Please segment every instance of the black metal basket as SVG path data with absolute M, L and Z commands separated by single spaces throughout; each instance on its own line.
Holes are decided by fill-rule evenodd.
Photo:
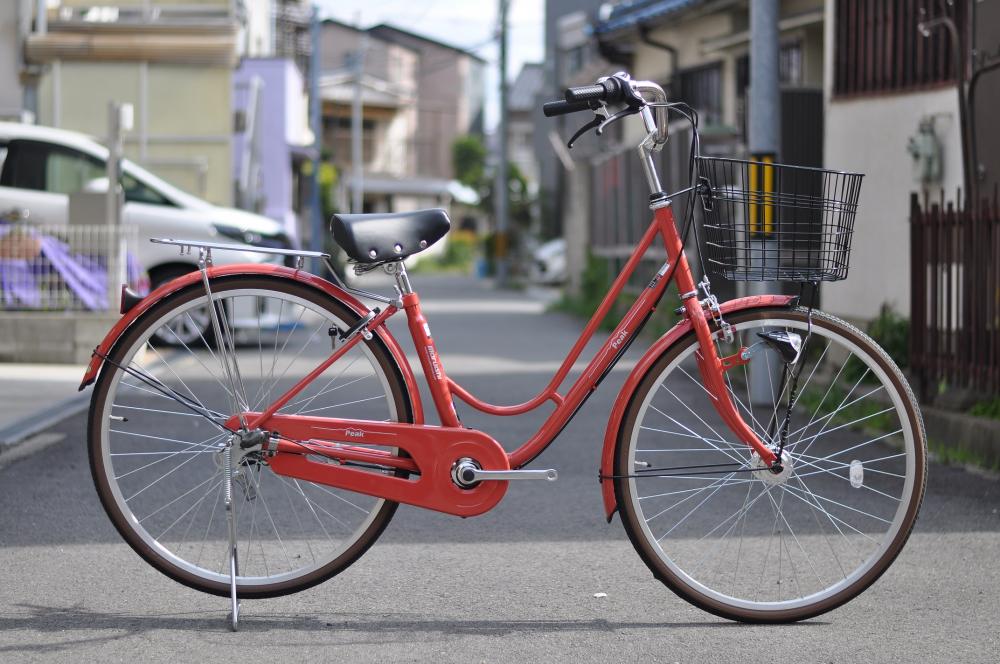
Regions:
M 727 279 L 739 281 L 780 281 L 809 282 L 842 280 L 847 276 L 852 233 L 863 174 L 725 158 L 698 157 L 704 218 L 706 269 Z

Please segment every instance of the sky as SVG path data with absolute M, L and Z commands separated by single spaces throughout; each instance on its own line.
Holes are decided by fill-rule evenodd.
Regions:
M 402 28 L 452 45 L 471 50 L 488 62 L 486 82 L 486 126 L 491 129 L 497 121 L 498 79 L 497 70 L 498 48 L 495 40 L 498 0 L 317 0 L 321 16 L 367 27 L 383 22 L 394 24 Z M 544 0 L 511 0 L 509 11 L 508 62 L 508 80 L 512 81 L 525 62 L 541 62 L 544 54 Z

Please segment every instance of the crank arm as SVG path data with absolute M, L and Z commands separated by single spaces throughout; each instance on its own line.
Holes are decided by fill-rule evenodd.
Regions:
M 483 470 L 475 460 L 468 458 L 462 458 L 454 465 L 451 472 L 452 480 L 459 486 L 466 488 L 472 487 L 482 481 L 536 480 L 556 481 L 559 476 L 556 469 L 521 470 Z
M 469 477 L 471 472 L 472 481 L 495 480 L 539 480 L 556 481 L 558 478 L 558 473 L 556 469 L 520 470 L 511 470 L 497 471 L 474 469 L 466 470 L 465 477 Z

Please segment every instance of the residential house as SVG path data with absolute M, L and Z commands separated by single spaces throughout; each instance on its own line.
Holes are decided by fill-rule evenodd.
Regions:
M 229 0 L 202 0 L 197 5 L 147 2 L 142 0 L 114 0 L 96 7 L 91 0 L 62 0 L 48 3 L 47 20 L 36 20 L 24 43 L 27 63 L 43 67 L 37 87 L 37 121 L 41 124 L 75 130 L 100 137 L 107 134 L 108 102 L 130 102 L 135 108 L 135 130 L 125 136 L 125 154 L 182 187 L 217 204 L 232 204 L 233 76 L 241 51 L 242 12 Z
M 508 118 L 507 122 L 508 140 L 508 156 L 510 163 L 515 164 L 527 180 L 530 194 L 536 195 L 538 187 L 538 165 L 533 144 L 535 127 L 545 120 L 537 99 L 544 83 L 544 75 L 543 66 L 539 63 L 525 63 L 508 90 Z
M 959 47 L 955 52 L 945 27 L 939 24 L 923 36 L 917 23 L 937 17 L 934 11 L 921 15 L 919 1 L 783 0 L 779 12 L 779 76 L 781 87 L 780 162 L 866 173 L 853 241 L 851 280 L 822 286 L 823 308 L 854 320 L 871 319 L 885 302 L 907 315 L 910 290 L 909 236 L 910 192 L 954 197 L 965 185 L 959 80 L 968 78 L 976 64 L 968 57 L 970 26 L 975 26 L 979 53 L 996 53 L 1000 11 L 990 2 L 942 5 L 958 27 Z M 746 127 L 750 45 L 748 1 L 630 0 L 589 12 L 586 27 L 579 27 L 581 11 L 557 17 L 553 45 L 561 54 L 560 88 L 621 69 L 664 85 L 670 99 L 686 101 L 700 111 L 704 154 L 747 157 Z M 626 123 L 621 137 L 601 140 L 601 153 L 572 156 L 588 175 L 562 175 L 573 200 L 590 191 L 590 202 L 578 205 L 573 217 L 588 216 L 585 240 L 575 227 L 566 240 L 586 246 L 569 250 L 578 270 L 584 250 L 619 262 L 645 226 L 644 184 L 629 152 L 643 132 L 636 123 Z M 686 187 L 687 136 L 683 122 L 677 121 L 661 162 L 666 189 Z M 976 105 L 981 121 L 967 129 L 979 137 L 970 143 L 980 146 L 996 135 L 982 120 L 998 93 L 996 84 L 980 86 Z M 977 167 L 984 192 L 1000 171 L 991 151 L 981 149 Z M 910 145 L 936 145 L 936 155 L 914 158 L 908 150 Z M 738 294 L 742 286 L 719 284 L 727 294 Z M 564 73 L 575 66 L 580 70 L 577 79 Z M 542 191 L 555 177 L 545 174 Z
M 569 153 L 565 143 L 574 131 L 589 119 L 577 115 L 538 119 L 534 136 L 534 147 L 539 167 L 539 200 L 542 234 L 548 236 L 563 235 L 567 240 L 568 288 L 572 293 L 579 290 L 589 247 L 591 188 L 589 159 L 600 153 L 601 145 L 592 140 L 581 141 Z M 603 3 L 599 0 L 547 0 L 545 16 L 545 57 L 543 66 L 544 78 L 536 103 L 540 107 L 544 102 L 562 98 L 563 91 L 568 86 L 588 83 L 615 70 L 597 51 L 597 42 L 589 34 L 589 27 Z
M 879 0 L 853 2 L 827 2 L 825 14 L 826 71 L 824 92 L 826 128 L 824 150 L 827 167 L 865 173 L 852 247 L 852 279 L 823 288 L 823 305 L 831 311 L 856 319 L 872 319 L 884 303 L 909 316 L 911 303 L 910 192 L 940 200 L 942 192 L 951 203 L 960 201 L 967 186 L 963 157 L 959 81 L 967 76 L 970 16 L 974 6 L 993 6 L 992 22 L 987 18 L 980 27 L 992 26 L 992 49 L 996 50 L 1000 15 L 996 2 L 935 3 L 930 14 L 920 14 L 923 3 L 913 0 L 895 3 Z M 953 44 L 944 26 L 933 29 L 927 37 L 917 28 L 921 20 L 935 17 L 941 7 L 955 23 L 960 44 Z M 982 129 L 997 136 L 997 131 L 989 129 L 995 108 L 980 116 Z M 915 159 L 908 150 L 910 143 L 930 148 Z M 993 178 L 999 164 L 993 159 Z
M 476 194 L 452 179 L 451 144 L 456 137 L 475 130 L 475 105 L 459 98 L 476 97 L 469 91 L 482 88 L 481 79 L 472 78 L 468 62 L 479 60 L 463 51 L 383 25 L 365 30 L 333 20 L 324 20 L 321 32 L 322 73 L 319 84 L 323 121 L 322 145 L 340 174 L 341 189 L 340 206 L 347 207 L 355 186 L 363 192 L 363 211 L 402 211 L 435 206 L 449 207 L 453 200 L 476 203 Z M 362 148 L 363 178 L 354 178 L 351 137 L 353 102 L 359 92 L 362 104 Z M 436 81 L 436 73 L 447 69 L 452 73 L 446 92 Z M 446 103 L 450 109 L 448 115 L 440 108 Z M 436 90 L 442 98 L 433 97 Z
M 283 224 L 287 233 L 294 238 L 301 239 L 308 224 L 307 187 L 307 179 L 301 175 L 315 155 L 314 138 L 308 124 L 308 95 L 302 73 L 292 59 L 279 57 L 243 59 L 233 77 L 233 98 L 237 121 L 237 133 L 234 141 L 233 174 L 237 206 L 258 212 Z
M 416 160 L 418 172 L 432 177 L 450 179 L 454 177 L 451 155 L 451 147 L 455 139 L 466 134 L 482 135 L 484 128 L 484 80 L 485 60 L 471 52 L 388 24 L 380 24 L 368 29 L 368 33 L 374 38 L 409 48 L 419 55 L 415 77 L 415 90 L 417 110 L 417 132 L 415 136 Z
M 746 92 L 749 81 L 749 15 L 746 1 L 703 2 L 695 0 L 634 0 L 589 10 L 577 9 L 555 17 L 547 48 L 555 56 L 552 76 L 557 98 L 564 87 L 592 83 L 597 77 L 625 69 L 637 78 L 656 81 L 664 87 L 670 99 L 683 99 L 699 110 L 705 153 L 745 156 Z M 571 155 L 573 170 L 543 177 L 543 198 L 560 200 L 571 275 L 582 270 L 588 253 L 611 261 L 613 268 L 624 261 L 649 220 L 644 204 L 648 191 L 633 150 L 643 134 L 639 123 L 625 122 L 613 127 L 600 139 L 588 137 L 578 142 Z M 786 141 L 786 161 L 806 165 L 822 165 L 822 146 L 823 6 L 821 0 L 785 0 L 780 15 L 782 106 L 791 110 L 782 135 L 793 139 Z M 672 129 L 672 139 L 661 155 L 661 178 L 668 191 L 686 188 L 689 136 L 687 125 L 677 120 Z M 557 124 L 563 141 L 585 118 L 570 115 Z M 553 133 L 547 142 L 535 141 L 539 153 L 559 150 Z M 678 200 L 677 209 L 682 214 L 687 201 Z M 556 194 L 544 191 L 556 183 Z
M 307 0 L 256 0 L 259 7 L 248 16 L 244 48 L 245 54 L 233 76 L 233 106 L 236 130 L 233 145 L 232 176 L 236 206 L 256 211 L 282 223 L 290 237 L 302 240 L 309 226 L 308 177 L 301 176 L 317 155 L 314 136 L 309 124 L 309 98 L 308 81 L 312 64 L 312 46 L 310 30 L 314 12 Z

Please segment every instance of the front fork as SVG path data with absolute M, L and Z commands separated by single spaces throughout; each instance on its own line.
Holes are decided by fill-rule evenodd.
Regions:
M 699 345 L 696 358 L 703 384 L 711 399 L 713 407 L 732 432 L 758 454 L 763 463 L 774 468 L 779 458 L 754 432 L 739 413 L 729 393 L 724 374 L 726 367 L 718 354 L 709 324 L 709 318 L 713 318 L 718 312 L 717 306 L 713 312 L 714 297 L 709 296 L 707 308 L 700 301 L 690 268 L 683 250 L 683 244 L 676 229 L 672 207 L 669 203 L 653 209 L 663 236 L 668 257 L 671 262 L 677 261 L 675 281 L 680 291 L 684 313 L 693 326 Z

